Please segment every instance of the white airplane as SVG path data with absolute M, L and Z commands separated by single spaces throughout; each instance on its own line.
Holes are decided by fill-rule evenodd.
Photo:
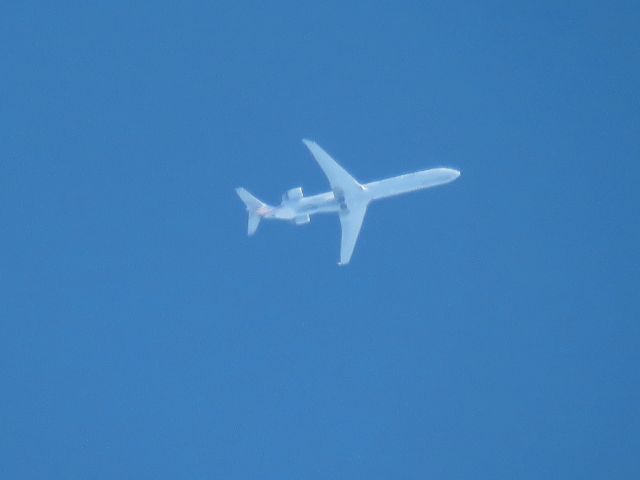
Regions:
M 327 177 L 332 190 L 330 192 L 304 197 L 302 187 L 290 189 L 282 196 L 282 203 L 278 206 L 271 206 L 262 202 L 243 188 L 237 188 L 236 192 L 245 204 L 248 212 L 248 235 L 254 235 L 262 218 L 292 221 L 297 225 L 310 223 L 310 216 L 319 213 L 339 213 L 342 231 L 340 261 L 337 265 L 346 265 L 350 261 L 368 205 L 372 201 L 427 188 L 451 182 L 460 176 L 460 171 L 449 168 L 435 168 L 389 178 L 364 184 L 358 182 L 315 142 L 308 140 L 303 141 Z

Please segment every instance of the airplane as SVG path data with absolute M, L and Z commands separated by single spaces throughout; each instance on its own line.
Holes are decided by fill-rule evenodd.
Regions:
M 254 235 L 262 219 L 273 219 L 289 221 L 297 225 L 309 224 L 312 215 L 322 213 L 338 213 L 341 225 L 341 248 L 339 265 L 343 266 L 350 262 L 367 209 L 368 205 L 373 201 L 448 183 L 458 178 L 462 172 L 449 168 L 435 168 L 402 175 L 368 183 L 361 184 L 341 166 L 324 150 L 315 142 L 304 139 L 303 142 L 310 151 L 328 179 L 332 191 L 304 197 L 302 187 L 290 189 L 283 196 L 280 206 L 271 206 L 261 201 L 243 188 L 236 188 L 236 192 L 244 203 L 248 212 L 248 236 Z

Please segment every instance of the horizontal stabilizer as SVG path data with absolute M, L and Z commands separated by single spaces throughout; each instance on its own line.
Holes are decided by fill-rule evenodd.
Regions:
M 268 206 L 262 202 L 245 189 L 240 187 L 235 190 L 244 203 L 248 212 L 248 235 L 250 236 L 255 233 L 260 223 L 261 217 L 259 210 Z
M 266 205 L 258 199 L 245 189 L 241 187 L 235 189 L 238 195 L 245 204 L 248 210 L 256 210 Z
M 253 212 L 249 212 L 248 219 L 248 234 L 249 236 L 254 235 L 260 223 L 261 217 L 257 214 Z

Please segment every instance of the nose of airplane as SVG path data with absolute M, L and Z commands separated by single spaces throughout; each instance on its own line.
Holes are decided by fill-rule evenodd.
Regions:
M 455 169 L 447 168 L 447 174 L 450 175 L 452 181 L 458 178 L 461 174 L 461 173 L 459 170 Z

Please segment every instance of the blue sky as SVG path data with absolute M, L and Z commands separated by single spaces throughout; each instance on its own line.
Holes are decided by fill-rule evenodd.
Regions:
M 533 478 L 636 478 L 640 473 L 640 352 L 638 180 L 640 173 L 640 8 L 636 2 L 244 2 L 69 2 L 58 4 L 5 1 L 0 8 L 0 132 L 0 379 L 0 458 L 6 478 Z M 314 138 L 362 182 L 439 165 L 458 168 L 464 173 L 454 184 L 377 204 L 370 208 L 351 265 L 338 269 L 339 225 L 335 216 L 316 217 L 306 226 L 264 223 L 254 238 L 247 238 L 244 208 L 232 189 L 242 185 L 267 202 L 276 202 L 284 189 L 301 186 L 310 194 L 326 190 L 328 183 L 299 139 Z

